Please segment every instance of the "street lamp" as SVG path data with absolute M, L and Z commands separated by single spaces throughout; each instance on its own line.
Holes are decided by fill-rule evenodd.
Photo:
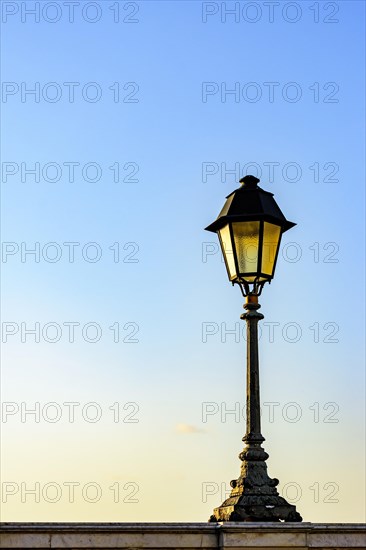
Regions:
M 231 481 L 232 490 L 229 497 L 214 512 L 209 522 L 226 521 L 301 522 L 302 518 L 294 505 L 290 505 L 284 498 L 280 497 L 276 488 L 279 482 L 276 478 L 271 479 L 268 475 L 266 461 L 269 455 L 265 452 L 261 445 L 265 439 L 261 433 L 257 321 L 265 317 L 257 311 L 260 307 L 258 300 L 264 284 L 273 279 L 282 233 L 296 225 L 285 218 L 274 199 L 273 194 L 258 187 L 259 178 L 247 175 L 240 180 L 241 187 L 228 195 L 224 206 L 215 222 L 205 229 L 218 234 L 229 279 L 233 285 L 238 284 L 246 301 L 243 308 L 247 311 L 240 317 L 247 322 L 247 386 L 246 409 L 246 433 L 242 440 L 247 444 L 239 456 L 242 463 L 239 479 Z

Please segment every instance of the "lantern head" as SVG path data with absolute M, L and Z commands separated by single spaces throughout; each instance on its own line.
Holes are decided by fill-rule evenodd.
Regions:
M 239 284 L 244 295 L 253 294 L 259 295 L 264 284 L 271 281 L 274 275 L 282 234 L 296 224 L 287 220 L 281 211 L 273 197 L 273 194 L 258 187 L 259 179 L 253 176 L 248 175 L 240 180 L 241 186 L 226 197 L 225 204 L 216 220 L 205 229 L 218 234 L 229 279 L 233 284 Z

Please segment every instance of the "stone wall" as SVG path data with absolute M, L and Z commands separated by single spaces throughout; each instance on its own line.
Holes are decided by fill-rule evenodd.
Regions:
M 333 550 L 356 548 L 366 548 L 366 526 L 362 524 L 333 524 L 291 523 L 266 524 L 262 523 L 229 523 L 219 524 L 197 523 L 37 523 L 2 523 L 1 528 L 1 548 L 46 548 L 59 549 L 63 548 L 76 549 L 122 549 L 129 550 L 136 549 L 207 550 L 211 549 L 226 550 L 239 550 L 243 548 L 250 550 L 322 549 Z

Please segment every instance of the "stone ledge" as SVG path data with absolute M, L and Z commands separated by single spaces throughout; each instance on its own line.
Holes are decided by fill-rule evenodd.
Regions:
M 228 523 L 74 523 L 1 523 L 0 548 L 9 548 L 94 549 L 153 549 L 158 550 L 169 549 L 210 550 L 214 549 L 225 550 L 284 550 L 292 548 L 299 550 L 333 550 L 366 548 L 366 526 L 362 524 L 267 523 Z

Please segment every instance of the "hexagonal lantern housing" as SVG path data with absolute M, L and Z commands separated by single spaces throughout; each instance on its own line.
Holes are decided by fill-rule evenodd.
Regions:
M 240 180 L 241 186 L 226 197 L 226 202 L 217 219 L 205 229 L 218 234 L 223 255 L 229 279 L 234 284 L 239 284 L 243 295 L 259 295 L 265 282 L 270 282 L 274 275 L 282 234 L 297 224 L 287 220 L 273 198 L 273 194 L 262 189 L 258 185 L 260 180 L 253 176 L 248 175 Z

